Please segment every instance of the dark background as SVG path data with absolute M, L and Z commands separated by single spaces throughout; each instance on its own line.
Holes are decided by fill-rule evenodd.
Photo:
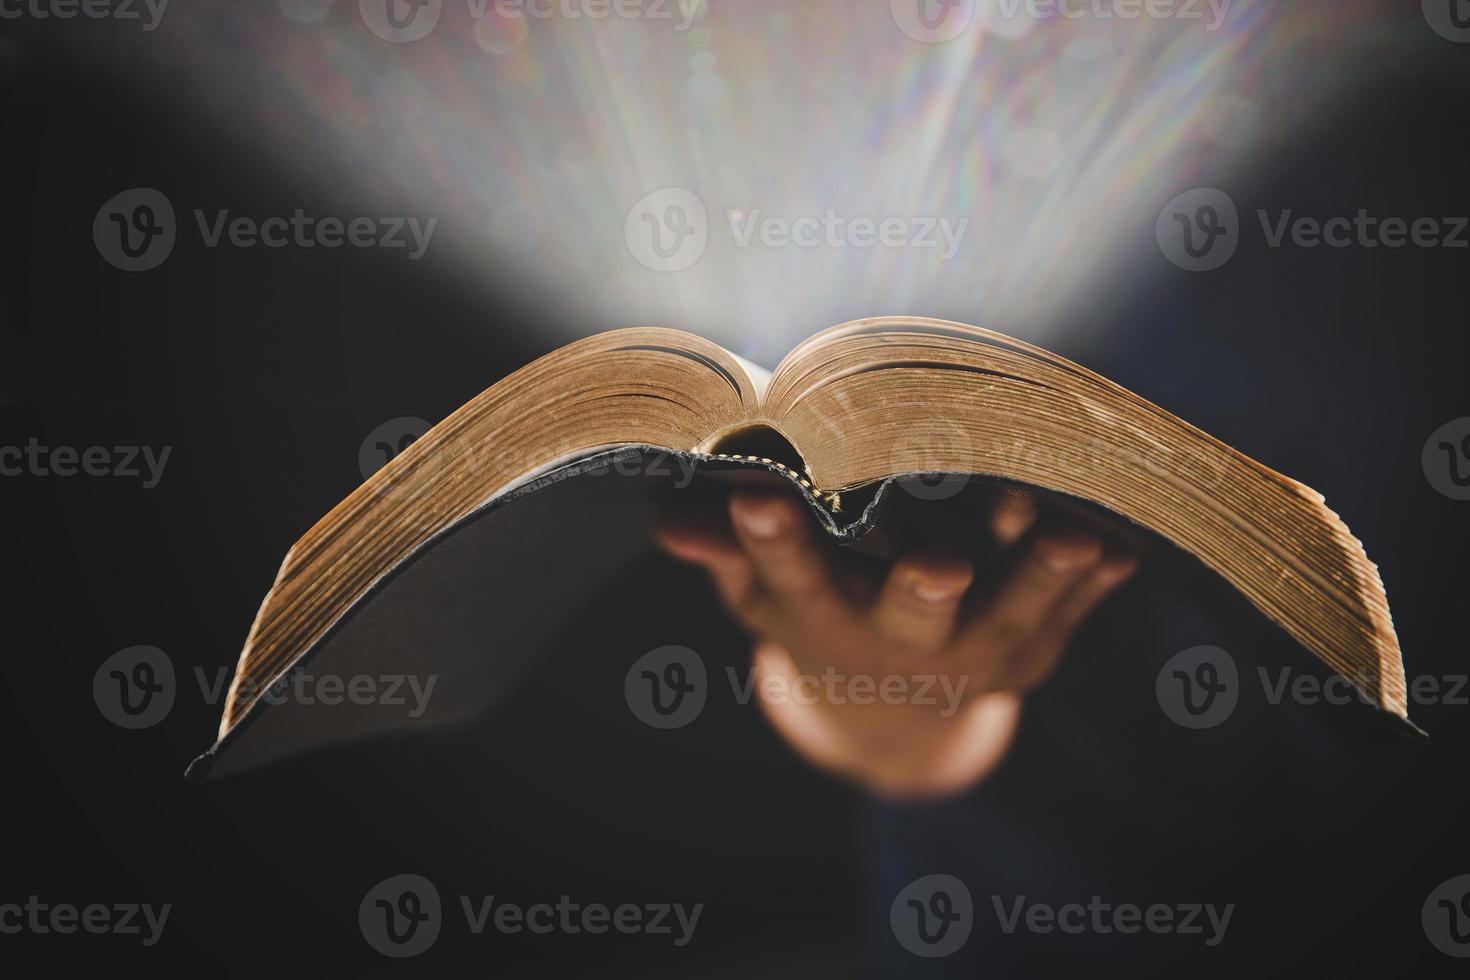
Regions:
M 665 642 L 696 647 L 711 665 L 742 664 L 745 645 L 694 576 L 652 556 L 606 600 L 617 627 L 571 612 L 565 652 L 538 667 L 503 712 L 465 735 L 350 746 L 216 785 L 186 786 L 182 768 L 211 741 L 219 708 L 200 699 L 192 670 L 228 667 L 289 543 L 359 482 L 357 446 L 374 425 L 400 415 L 439 419 L 499 377 L 543 352 L 544 304 L 528 292 L 467 299 L 455 271 L 374 251 L 207 251 L 185 235 L 164 267 L 139 276 L 113 270 L 94 251 L 90 222 L 101 202 L 128 186 L 157 186 L 177 201 L 255 213 L 374 213 L 343 190 L 326 201 L 259 164 L 241 134 L 63 43 L 55 31 L 19 31 L 3 77 L 5 236 L 0 444 L 173 446 L 165 477 L 155 490 L 112 478 L 5 478 L 6 618 L 4 857 L 0 861 L 0 901 L 173 903 L 163 942 L 150 950 L 123 936 L 0 936 L 0 963 L 34 955 L 58 967 L 168 968 L 221 976 L 316 974 L 854 976 L 876 918 L 865 913 L 874 848 L 857 794 L 800 766 L 751 711 L 717 701 L 677 738 L 642 727 L 617 696 L 627 662 Z M 1470 674 L 1465 642 L 1467 505 L 1436 494 L 1420 471 L 1420 447 L 1438 425 L 1470 413 L 1465 250 L 1266 249 L 1256 233 L 1223 271 L 1155 277 L 1147 292 L 1111 298 L 1081 340 L 1054 346 L 1327 495 L 1382 568 L 1411 676 Z M 1182 776 L 1179 791 L 1199 810 L 1248 797 L 1254 817 L 1231 842 L 1197 838 L 1196 847 L 1226 853 L 1237 871 L 1223 900 L 1240 904 L 1231 959 L 1266 977 L 1296 972 L 1449 976 L 1461 968 L 1424 940 L 1419 904 L 1440 881 L 1470 871 L 1464 825 L 1470 705 L 1413 707 L 1432 740 L 1419 747 L 1360 735 L 1304 750 L 1298 739 L 1267 746 L 1272 759 L 1303 759 L 1292 781 L 1324 826 L 1269 798 L 1250 775 L 1262 745 L 1235 725 L 1192 741 L 1176 729 L 1173 763 L 1189 768 L 1236 757 L 1245 771 Z M 1347 110 L 1322 116 L 1232 191 L 1243 210 L 1290 208 L 1301 214 L 1466 215 L 1470 140 L 1466 53 L 1453 48 L 1445 58 L 1394 66 Z M 362 943 L 356 905 L 371 884 L 401 871 L 428 875 L 444 896 L 492 894 L 525 904 L 539 900 L 704 902 L 697 940 L 682 951 L 654 938 L 469 936 L 451 927 L 424 958 L 387 962 Z M 112 727 L 91 699 L 92 672 L 112 652 L 137 643 L 165 649 L 181 673 L 179 701 L 164 723 L 137 733 Z M 1127 976 L 1132 952 L 1124 948 L 1090 970 Z M 1031 968 L 1072 961 L 1063 936 Z M 1187 950 L 1177 962 L 1209 974 L 1209 953 Z M 1039 772 L 1004 784 L 1019 794 L 1046 782 Z M 1026 338 L 1025 324 L 989 324 Z M 1083 825 L 1084 811 L 1050 818 Z

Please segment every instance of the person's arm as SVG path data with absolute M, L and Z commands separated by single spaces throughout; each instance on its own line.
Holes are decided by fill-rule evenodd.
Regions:
M 997 586 L 982 595 L 971 589 L 975 569 L 961 555 L 931 550 L 904 555 L 880 584 L 839 577 L 800 502 L 783 494 L 741 491 L 731 498 L 729 523 L 668 522 L 659 531 L 660 544 L 674 556 L 706 567 L 728 609 L 758 637 L 754 653 L 758 698 L 773 726 L 810 762 L 886 796 L 919 797 L 955 793 L 983 779 L 1005 755 L 1018 724 L 1022 693 L 1049 675 L 1074 631 L 1100 601 L 1134 572 L 1136 558 L 1108 551 L 1096 531 L 1038 516 L 1032 500 L 1021 495 L 1000 494 L 988 522 L 1008 568 Z M 781 697 L 760 696 L 769 689 L 785 692 Z

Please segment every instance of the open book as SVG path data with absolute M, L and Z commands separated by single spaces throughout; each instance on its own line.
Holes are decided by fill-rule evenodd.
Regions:
M 873 524 L 884 488 L 896 478 L 918 474 L 974 475 L 1022 484 L 1085 501 L 1165 539 L 1190 554 L 1385 711 L 1407 721 L 1407 700 L 1401 656 L 1381 579 L 1356 538 L 1316 492 L 1262 465 L 1116 384 L 1040 348 L 973 326 L 916 318 L 874 318 L 832 327 L 803 342 L 769 374 L 698 336 L 663 328 L 620 329 L 572 343 L 513 373 L 440 422 L 329 512 L 290 549 L 248 635 L 221 721 L 219 741 L 200 762 L 251 765 L 295 748 L 373 729 L 370 721 L 325 723 L 260 696 L 285 672 L 326 656 L 345 674 L 424 657 L 436 665 L 445 720 L 468 715 L 532 648 L 544 642 L 559 616 L 531 597 L 542 577 L 555 578 L 563 609 L 646 545 L 646 521 L 635 513 L 646 494 L 623 492 L 623 484 L 659 480 L 657 460 L 677 459 L 710 469 L 763 468 L 791 481 L 839 542 L 856 540 Z M 560 532 L 592 539 L 572 561 L 547 546 Z M 594 480 L 614 468 L 635 480 Z

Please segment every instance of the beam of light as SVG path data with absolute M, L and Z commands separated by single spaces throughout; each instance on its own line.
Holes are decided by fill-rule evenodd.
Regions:
M 275 4 L 177 4 L 151 50 L 161 66 L 186 73 L 213 104 L 244 115 L 249 129 L 266 135 L 264 152 L 313 180 L 350 182 L 393 214 L 438 215 L 447 246 L 472 279 L 512 276 L 544 300 L 568 336 L 632 323 L 690 328 L 766 363 L 821 326 L 863 315 L 912 312 L 977 322 L 1036 340 L 1086 326 L 1088 312 L 1153 276 L 1177 274 L 1157 253 L 1152 230 L 1163 203 L 1188 187 L 1239 177 L 1288 142 L 1311 113 L 1331 107 L 1372 78 L 1372 65 L 1433 37 L 1424 26 L 1385 21 L 1378 0 L 1291 3 L 1233 0 L 1216 30 L 1209 0 L 1189 3 L 1204 19 L 1104 18 L 1114 0 L 1066 0 L 1085 15 L 1037 20 L 1025 14 L 1027 0 L 968 0 L 949 5 L 964 27 L 940 44 L 909 36 L 899 0 L 672 0 L 655 6 L 669 17 L 588 16 L 593 9 L 653 10 L 653 3 L 538 0 L 539 18 L 514 1 L 445 0 L 438 22 L 422 40 L 392 44 L 369 31 L 357 0 L 275 0 Z M 648 268 L 626 237 L 634 204 L 662 187 L 692 191 L 708 220 L 698 259 L 674 272 Z M 839 220 L 847 230 L 809 247 L 736 240 L 758 217 L 794 226 L 800 219 Z M 859 246 L 850 230 L 856 220 L 896 219 L 894 238 L 928 236 L 936 245 Z M 952 256 L 936 225 L 965 226 Z M 938 0 L 911 0 L 925 14 L 947 10 Z

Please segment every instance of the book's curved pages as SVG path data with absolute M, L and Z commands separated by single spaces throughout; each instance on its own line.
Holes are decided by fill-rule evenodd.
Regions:
M 801 489 L 834 539 L 851 542 L 869 528 L 868 513 L 842 512 L 841 500 L 868 499 L 887 481 L 913 474 L 973 474 L 1079 498 L 1145 529 L 1192 555 L 1388 714 L 1408 724 L 1403 664 L 1381 579 L 1356 538 L 1316 492 L 1258 463 L 1131 392 L 1055 354 L 982 328 L 921 318 L 886 317 L 834 326 L 801 344 L 769 376 L 697 335 L 653 327 L 617 330 L 575 342 L 513 373 L 443 420 L 334 508 L 291 548 L 250 629 L 224 708 L 217 742 L 192 771 L 241 769 L 296 748 L 384 727 L 379 721 L 337 711 L 331 723 L 271 696 L 272 684 L 326 652 L 345 674 L 412 665 L 416 656 L 455 666 L 437 679 L 435 721 L 471 714 L 550 635 L 559 617 L 532 598 L 538 582 L 554 580 L 559 607 L 567 609 L 646 546 L 649 511 L 645 484 L 660 482 L 657 467 L 770 469 Z M 794 446 L 801 459 L 785 461 L 722 451 L 749 431 L 769 429 Z M 545 542 L 579 538 L 599 544 L 562 555 Z M 478 594 L 454 599 L 454 583 L 473 573 Z M 611 469 L 637 479 L 596 479 Z

